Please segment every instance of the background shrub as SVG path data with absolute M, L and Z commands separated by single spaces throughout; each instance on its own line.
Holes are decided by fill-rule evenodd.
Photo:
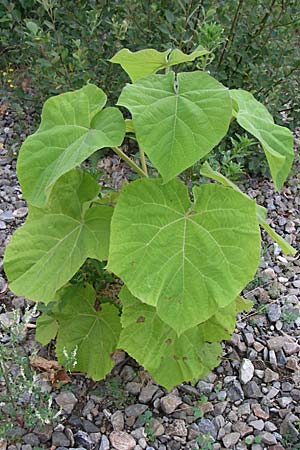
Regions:
M 2 76 L 2 97 L 7 98 L 21 118 L 23 109 L 33 102 L 35 111 L 39 113 L 43 103 L 48 96 L 68 90 L 79 88 L 89 81 L 102 87 L 108 95 L 112 103 L 116 100 L 126 77 L 121 68 L 114 70 L 108 60 L 118 49 L 125 47 L 134 50 L 151 47 L 161 50 L 172 47 L 178 47 L 187 53 L 200 44 L 211 50 L 212 54 L 202 61 L 200 68 L 205 68 L 227 86 L 242 87 L 250 91 L 261 101 L 266 104 L 278 123 L 286 120 L 293 127 L 300 117 L 300 100 L 299 77 L 300 62 L 299 47 L 299 33 L 300 13 L 298 0 L 189 0 L 168 1 L 114 0 L 109 1 L 79 0 L 68 2 L 61 0 L 0 0 L 2 37 L 0 48 Z M 251 143 L 245 146 L 245 140 L 237 135 L 239 128 L 232 128 L 233 141 L 227 140 L 218 149 L 220 158 L 226 158 L 228 169 L 226 175 L 234 177 L 243 172 L 245 165 L 248 170 L 259 167 L 263 173 L 266 166 L 261 160 L 257 161 L 257 147 Z M 197 68 L 197 63 L 190 63 L 190 69 Z

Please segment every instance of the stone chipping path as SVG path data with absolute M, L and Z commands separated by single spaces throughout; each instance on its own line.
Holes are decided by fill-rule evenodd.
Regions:
M 135 362 L 120 351 L 118 363 L 107 380 L 95 383 L 79 374 L 73 374 L 71 382 L 60 389 L 53 388 L 50 383 L 43 381 L 43 385 L 53 400 L 53 407 L 61 412 L 55 423 L 30 429 L 16 427 L 0 444 L 0 450 L 66 449 L 129 450 L 171 450 L 188 449 L 219 450 L 223 449 L 238 450 L 295 450 L 300 448 L 300 258 L 284 256 L 277 245 L 264 235 L 260 268 L 255 279 L 243 294 L 256 303 L 250 312 L 240 316 L 232 340 L 224 344 L 223 358 L 220 366 L 205 379 L 195 384 L 181 384 L 169 393 L 153 382 Z M 0 152 L 0 345 L 8 340 L 2 326 L 11 310 L 18 309 L 23 315 L 26 303 L 23 298 L 16 298 L 8 291 L 2 264 L 5 246 L 12 233 L 24 220 L 28 212 L 15 176 L 15 161 L 8 157 L 5 144 Z M 300 213 L 300 176 L 297 163 L 292 175 L 280 193 L 274 193 L 272 183 L 265 180 L 253 181 L 243 186 L 249 195 L 268 208 L 271 225 L 292 244 L 299 248 Z M 127 171 L 118 159 L 107 158 L 100 163 L 109 175 L 113 166 L 120 169 L 122 178 Z M 11 113 L 5 112 L 0 122 L 6 134 L 13 133 Z M 28 331 L 28 339 L 31 343 L 34 329 Z

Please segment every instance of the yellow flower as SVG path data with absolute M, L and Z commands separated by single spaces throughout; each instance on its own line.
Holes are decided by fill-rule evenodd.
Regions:
M 8 79 L 7 82 L 10 83 L 13 81 L 10 79 Z
M 14 87 L 14 84 L 12 84 L 8 85 L 12 88 Z
M 8 73 L 4 71 L 2 72 L 3 76 L 6 76 L 7 74 Z
M 9 68 L 9 72 L 13 72 L 14 70 L 15 69 Z

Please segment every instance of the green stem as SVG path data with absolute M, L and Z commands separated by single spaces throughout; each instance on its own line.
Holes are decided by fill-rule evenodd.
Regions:
M 143 170 L 146 175 L 147 176 L 148 176 L 148 172 L 145 158 L 145 154 L 143 150 L 141 148 L 139 149 L 141 161 L 142 167 Z
M 222 52 L 217 65 L 217 69 L 215 70 L 218 70 L 222 63 L 224 56 L 225 53 L 227 49 L 232 42 L 235 36 L 235 29 L 243 2 L 243 0 L 239 0 L 231 25 L 228 37 L 226 41 L 225 42 Z
M 126 162 L 128 163 L 128 165 L 142 177 L 147 177 L 148 175 L 135 163 L 118 147 L 111 147 L 114 152 L 122 159 Z

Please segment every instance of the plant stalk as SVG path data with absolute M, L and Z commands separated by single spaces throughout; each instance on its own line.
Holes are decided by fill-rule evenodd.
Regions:
M 147 177 L 148 175 L 148 171 L 145 158 L 145 154 L 143 150 L 141 148 L 139 149 L 141 161 L 142 167 L 143 170 Z
M 128 165 L 142 177 L 146 177 L 148 176 L 147 173 L 146 173 L 124 153 L 119 147 L 115 146 L 116 147 L 111 147 L 114 152 L 122 159 L 126 162 L 128 163 Z

